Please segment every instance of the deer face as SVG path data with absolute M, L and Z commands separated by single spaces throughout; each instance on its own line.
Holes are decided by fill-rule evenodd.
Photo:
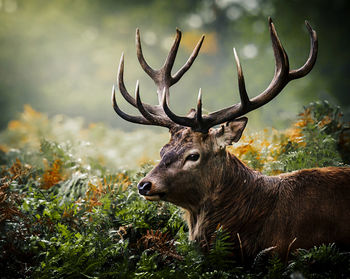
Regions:
M 145 199 L 152 201 L 162 200 L 167 201 L 188 209 L 198 205 L 204 197 L 210 194 L 211 188 L 219 178 L 225 167 L 226 154 L 225 147 L 230 144 L 239 140 L 245 127 L 248 119 L 246 117 L 229 122 L 217 129 L 210 129 L 208 133 L 195 132 L 191 128 L 185 127 L 179 127 L 172 131 L 170 142 L 161 149 L 161 161 L 138 185 L 139 193 L 145 197 Z

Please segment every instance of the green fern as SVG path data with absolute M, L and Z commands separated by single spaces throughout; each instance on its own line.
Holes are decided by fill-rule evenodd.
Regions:
M 239 263 L 232 260 L 233 246 L 229 233 L 219 226 L 210 242 L 209 252 L 203 253 L 198 244 L 188 241 L 188 229 L 182 218 L 182 210 L 168 203 L 150 203 L 141 198 L 137 192 L 137 183 L 153 166 L 147 162 L 138 170 L 126 172 L 108 169 L 98 160 L 90 156 L 80 156 L 81 143 L 70 141 L 55 142 L 43 139 L 39 150 L 25 146 L 21 149 L 14 149 L 0 153 L 1 172 L 0 185 L 7 185 L 4 204 L 10 204 L 13 211 L 19 213 L 13 218 L 1 224 L 0 249 L 0 269 L 2 278 L 253 278 L 350 278 L 350 254 L 341 251 L 333 245 L 324 245 L 308 250 L 299 250 L 290 257 L 287 266 L 270 250 L 265 250 L 258 254 L 254 263 Z M 279 139 L 286 149 L 273 164 L 263 166 L 265 173 L 277 168 L 284 171 L 317 166 L 342 165 L 338 142 L 342 127 L 339 110 L 324 102 L 308 105 L 313 122 L 304 127 L 302 131 L 305 146 L 301 148 L 286 139 Z M 41 189 L 40 177 L 45 173 L 44 157 L 50 166 L 57 158 L 62 162 L 62 167 L 66 172 L 62 180 L 48 190 Z M 91 205 L 88 194 L 89 184 L 95 181 L 105 181 L 104 188 L 99 194 L 95 204 Z M 148 246 L 140 244 L 147 231 L 158 232 L 157 236 L 163 239 L 162 245 Z M 18 158 L 23 167 L 16 179 L 11 179 L 8 174 L 9 169 Z M 119 174 L 123 177 L 128 175 L 131 185 L 127 187 L 117 178 Z M 19 196 L 17 202 L 11 202 L 11 197 Z M 167 253 L 167 243 L 171 244 L 171 253 Z M 268 151 L 264 150 L 261 156 L 268 156 Z M 252 161 L 257 155 L 251 154 Z M 330 116 L 325 121 L 325 115 Z

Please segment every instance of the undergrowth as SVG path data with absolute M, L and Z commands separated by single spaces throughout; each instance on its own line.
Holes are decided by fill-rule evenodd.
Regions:
M 253 263 L 245 263 L 243 254 L 240 260 L 232 260 L 228 233 L 219 226 L 212 238 L 209 252 L 204 255 L 195 243 L 188 241 L 188 230 L 182 218 L 182 210 L 168 203 L 147 202 L 139 196 L 136 190 L 136 184 L 151 168 L 153 164 L 144 164 L 136 170 L 116 170 L 108 167 L 108 161 L 78 150 L 90 145 L 86 142 L 73 140 L 69 137 L 54 139 L 55 134 L 50 127 L 57 122 L 56 118 L 50 119 L 28 107 L 19 119 L 11 122 L 8 129 L 1 134 L 0 157 L 1 170 L 0 187 L 0 278 L 350 278 L 350 254 L 340 250 L 332 243 L 308 250 L 298 249 L 286 260 L 278 258 L 269 248 L 259 253 Z M 339 108 L 331 106 L 325 101 L 306 106 L 290 128 L 284 131 L 269 130 L 243 137 L 239 143 L 228 149 L 254 168 L 271 175 L 303 168 L 330 166 L 341 166 L 349 163 L 350 138 L 348 125 L 342 122 Z M 93 139 L 99 127 L 81 128 L 86 138 Z M 92 141 L 99 151 L 107 141 Z M 69 124 L 62 122 L 61 127 Z

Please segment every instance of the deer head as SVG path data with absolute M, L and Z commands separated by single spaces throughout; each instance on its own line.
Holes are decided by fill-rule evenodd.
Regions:
M 246 89 L 242 68 L 235 49 L 233 51 L 237 67 L 239 90 L 241 102 L 215 112 L 203 116 L 202 111 L 201 90 L 199 90 L 197 108 L 191 110 L 187 116 L 179 116 L 172 112 L 169 106 L 169 88 L 179 80 L 191 66 L 198 54 L 205 36 L 200 39 L 186 63 L 173 75 L 171 73 L 181 38 L 181 32 L 176 29 L 176 38 L 163 66 L 158 70 L 151 68 L 146 62 L 142 53 L 139 29 L 136 30 L 136 40 L 137 56 L 142 68 L 152 79 L 156 83 L 159 105 L 148 105 L 141 101 L 139 91 L 139 82 L 136 83 L 135 98 L 130 95 L 126 89 L 123 79 L 124 67 L 124 55 L 120 59 L 117 84 L 122 95 L 130 104 L 138 109 L 141 115 L 135 116 L 124 113 L 117 105 L 114 86 L 112 92 L 112 101 L 115 112 L 124 119 L 134 123 L 167 127 L 171 134 L 170 142 L 161 149 L 161 162 L 142 179 L 138 185 L 139 193 L 149 200 L 165 200 L 190 210 L 193 209 L 211 193 L 214 187 L 226 180 L 228 175 L 226 163 L 231 155 L 226 152 L 225 147 L 239 140 L 248 120 L 244 115 L 266 104 L 278 95 L 287 84 L 292 80 L 303 77 L 309 73 L 315 64 L 318 46 L 316 33 L 306 21 L 306 26 L 310 35 L 311 45 L 309 57 L 303 66 L 295 70 L 290 70 L 288 57 L 278 37 L 272 21 L 269 17 L 269 27 L 275 60 L 275 71 L 273 79 L 267 89 L 254 98 L 249 99 Z M 219 124 L 223 124 L 218 128 L 211 128 Z M 237 164 L 241 163 L 237 159 Z

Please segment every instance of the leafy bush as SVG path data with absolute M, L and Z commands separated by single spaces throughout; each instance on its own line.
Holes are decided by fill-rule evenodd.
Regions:
M 0 191 L 0 262 L 1 278 L 293 278 L 345 278 L 350 276 L 350 254 L 340 251 L 332 244 L 314 248 L 309 251 L 298 249 L 286 263 L 273 254 L 273 249 L 267 249 L 258 254 L 252 266 L 243 262 L 235 262 L 230 259 L 231 244 L 227 233 L 219 226 L 212 238 L 209 252 L 204 255 L 196 244 L 188 241 L 187 228 L 180 209 L 168 203 L 152 203 L 144 201 L 136 192 L 136 184 L 151 168 L 152 164 L 144 164 L 136 171 L 114 170 L 108 167 L 108 160 L 103 159 L 96 153 L 82 152 L 88 144 L 75 139 L 69 135 L 57 137 L 56 141 L 51 138 L 58 133 L 53 128 L 58 118 L 49 119 L 27 107 L 21 118 L 10 123 L 9 128 L 0 135 L 2 141 L 0 156 L 1 168 Z M 344 125 L 341 121 L 339 109 L 331 106 L 325 102 L 308 105 L 287 131 L 268 130 L 245 137 L 237 145 L 228 148 L 251 166 L 269 174 L 275 174 L 302 168 L 344 164 L 342 150 L 346 150 L 350 143 L 343 138 Z M 84 134 L 85 139 L 91 139 L 101 151 L 106 141 L 101 141 L 94 128 L 85 129 L 78 125 L 77 134 Z M 69 119 L 59 123 L 61 128 L 75 121 Z M 111 138 L 108 131 L 104 130 L 104 137 Z M 63 134 L 69 134 L 68 130 L 63 130 Z M 112 135 L 120 133 L 111 130 Z
M 340 166 L 348 163 L 345 152 L 350 149 L 350 137 L 346 139 L 344 129 L 348 124 L 342 122 L 340 108 L 331 106 L 327 101 L 308 104 L 288 130 L 280 131 L 266 129 L 262 132 L 255 133 L 242 138 L 238 144 L 229 147 L 229 150 L 235 154 L 253 168 L 270 175 L 301 169 L 317 167 L 334 166 Z
M 294 254 L 296 260 L 289 264 L 288 269 L 300 272 L 307 278 L 344 278 L 349 276 L 350 272 L 350 253 L 341 252 L 336 248 L 334 244 L 328 245 L 322 245 L 319 247 L 315 247 L 309 250 L 299 249 Z

